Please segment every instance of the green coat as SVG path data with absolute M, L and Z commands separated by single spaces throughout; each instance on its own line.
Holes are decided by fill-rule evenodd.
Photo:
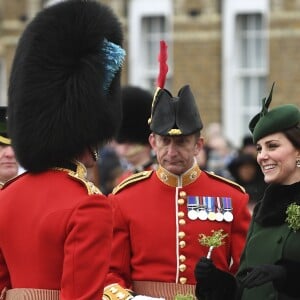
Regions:
M 237 278 L 240 278 L 239 273 L 245 268 L 263 264 L 274 264 L 281 262 L 292 261 L 292 265 L 299 267 L 293 268 L 292 272 L 288 272 L 287 284 L 280 293 L 272 283 L 268 283 L 261 286 L 250 289 L 244 289 L 241 300 L 283 300 L 300 299 L 300 231 L 295 232 L 289 228 L 286 222 L 286 210 L 289 204 L 295 202 L 300 206 L 300 182 L 297 183 L 289 186 L 280 186 L 272 185 L 268 187 L 262 202 L 258 204 L 254 212 L 253 219 L 248 233 L 247 242 L 241 258 L 241 262 Z M 291 292 L 293 297 L 290 296 Z

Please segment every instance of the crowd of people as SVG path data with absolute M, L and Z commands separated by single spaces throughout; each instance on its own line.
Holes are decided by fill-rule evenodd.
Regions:
M 202 110 L 197 106 L 191 86 L 185 83 L 175 95 L 165 87 L 167 72 L 167 44 L 160 41 L 159 71 L 155 93 L 136 86 L 121 86 L 121 72 L 126 53 L 122 46 L 123 33 L 121 23 L 109 7 L 96 1 L 68 0 L 49 6 L 36 15 L 23 32 L 16 50 L 10 77 L 8 95 L 8 107 L 0 107 L 0 288 L 0 299 L 11 300 L 155 300 L 254 300 L 272 299 L 293 300 L 300 299 L 300 289 L 297 283 L 300 267 L 300 108 L 292 103 L 270 108 L 274 84 L 267 98 L 263 98 L 261 111 L 249 121 L 249 135 L 245 135 L 239 148 L 233 147 L 224 135 L 218 123 L 204 124 L 201 118 Z

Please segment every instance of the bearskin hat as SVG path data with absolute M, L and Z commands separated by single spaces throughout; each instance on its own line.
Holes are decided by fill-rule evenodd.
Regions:
M 41 11 L 26 27 L 19 41 L 14 59 L 9 84 L 8 101 L 8 130 L 18 160 L 25 169 L 32 172 L 37 172 L 62 165 L 81 154 L 85 148 L 100 145 L 111 139 L 116 133 L 119 128 L 121 117 L 120 78 L 120 68 L 124 51 L 121 46 L 123 36 L 120 22 L 109 7 L 95 1 L 83 0 L 68 0 L 49 7 Z
M 151 132 L 147 121 L 151 114 L 152 94 L 146 90 L 136 86 L 126 86 L 121 89 L 122 107 L 122 111 L 123 113 L 121 126 L 116 139 L 118 143 L 127 143 L 148 144 L 148 138 Z

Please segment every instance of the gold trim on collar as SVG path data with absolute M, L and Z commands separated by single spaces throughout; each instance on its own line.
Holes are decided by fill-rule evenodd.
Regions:
M 73 171 L 69 169 L 63 168 L 53 168 L 53 169 L 67 172 L 69 176 L 80 182 L 84 184 L 87 190 L 89 195 L 96 194 L 102 194 L 101 192 L 91 181 L 87 180 L 87 171 L 84 165 L 78 161 L 75 162 L 76 166 L 76 172 Z
M 199 167 L 195 162 L 192 168 L 191 168 L 183 174 L 179 176 L 173 174 L 169 172 L 161 166 L 159 166 L 156 172 L 157 175 L 160 180 L 164 183 L 169 186 L 176 187 L 185 186 L 192 183 L 193 182 L 200 176 L 201 172 L 200 168 Z

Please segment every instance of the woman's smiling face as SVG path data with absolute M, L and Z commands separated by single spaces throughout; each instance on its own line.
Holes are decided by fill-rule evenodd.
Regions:
M 264 175 L 264 179 L 266 183 L 276 183 L 286 185 L 292 184 L 296 182 L 300 181 L 300 168 L 297 168 L 296 163 L 296 159 L 300 157 L 300 149 L 296 149 L 286 136 L 282 132 L 272 134 L 268 135 L 258 140 L 257 145 L 257 161 L 260 166 L 262 171 Z

